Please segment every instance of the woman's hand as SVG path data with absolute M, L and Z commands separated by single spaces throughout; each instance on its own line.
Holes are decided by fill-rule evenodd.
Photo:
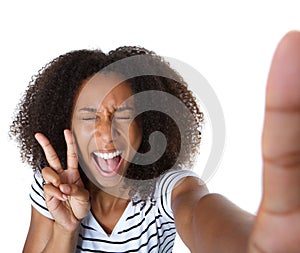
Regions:
M 267 85 L 266 108 L 263 136 L 263 150 L 264 170 L 263 197 L 255 224 L 250 243 L 249 252 L 254 253 L 270 252 L 275 253 L 289 253 L 300 252 L 300 32 L 290 32 L 283 39 L 276 50 L 270 71 Z
M 78 162 L 75 144 L 72 134 L 70 130 L 65 130 L 64 133 L 67 146 L 67 168 L 64 170 L 55 151 L 50 142 L 43 134 L 38 133 L 34 136 L 43 149 L 50 167 L 43 168 L 42 175 L 45 181 L 44 190 L 45 200 L 49 211 L 57 224 L 67 231 L 74 231 L 79 226 L 80 220 L 86 216 L 90 208 L 89 192 L 85 189 L 78 170 Z

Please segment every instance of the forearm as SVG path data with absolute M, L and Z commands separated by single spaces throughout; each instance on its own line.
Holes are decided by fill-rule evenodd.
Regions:
M 74 231 L 67 231 L 65 230 L 59 225 L 54 222 L 52 234 L 45 248 L 42 252 L 43 253 L 63 252 L 66 253 L 74 253 L 75 251 L 78 238 L 79 231 L 79 227 Z
M 254 221 L 254 216 L 244 211 L 232 203 L 223 196 L 215 194 L 209 194 L 199 200 L 194 209 L 193 220 L 192 225 L 193 223 L 194 247 L 194 252 L 220 253 L 234 253 L 247 252 L 247 246 Z

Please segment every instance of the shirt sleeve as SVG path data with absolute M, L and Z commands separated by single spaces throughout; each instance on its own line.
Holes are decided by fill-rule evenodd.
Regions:
M 30 194 L 29 194 L 31 201 L 32 206 L 39 212 L 43 215 L 51 219 L 53 219 L 53 218 L 47 208 L 44 196 L 43 181 L 43 179 L 41 173 L 38 171 L 34 173 L 34 175 L 33 182 L 32 182 Z
M 185 169 L 181 170 L 173 170 L 163 174 L 158 182 L 158 186 L 157 189 L 156 194 L 160 194 L 156 196 L 156 197 L 159 203 L 158 203 L 162 211 L 172 220 L 174 220 L 173 213 L 171 206 L 171 203 L 172 191 L 177 183 L 182 179 L 189 176 L 196 177 L 200 178 L 199 177 L 196 173 L 190 170 Z

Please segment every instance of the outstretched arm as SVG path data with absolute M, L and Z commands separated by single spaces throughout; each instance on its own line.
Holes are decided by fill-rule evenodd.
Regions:
M 289 253 L 300 252 L 300 32 L 290 32 L 282 39 L 277 48 L 272 62 L 267 85 L 265 118 L 262 142 L 264 170 L 263 181 L 263 198 L 256 218 L 240 209 L 220 195 L 208 194 L 206 188 L 194 179 L 190 178 L 173 190 L 172 206 L 174 213 L 175 221 L 178 231 L 186 245 L 194 252 L 238 253 L 242 252 L 257 253 L 264 253 L 268 252 L 277 253 Z
M 203 183 L 199 179 L 188 177 L 175 188 L 172 193 L 172 208 L 174 215 L 176 227 L 181 238 L 186 245 L 193 253 L 197 252 L 214 253 L 237 253 L 246 252 L 249 239 L 254 221 L 254 216 L 244 211 L 224 197 L 218 194 L 210 194 Z

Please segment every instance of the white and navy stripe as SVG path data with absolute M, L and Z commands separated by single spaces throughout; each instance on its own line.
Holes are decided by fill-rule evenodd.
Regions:
M 172 252 L 172 250 L 176 234 L 176 230 L 171 205 L 171 197 L 172 191 L 176 183 L 181 179 L 188 176 L 196 176 L 196 174 L 188 170 L 179 170 L 177 171 L 171 171 L 161 176 L 157 183 L 155 195 L 156 201 L 154 205 L 150 200 L 145 204 L 140 201 L 135 202 L 131 201 L 126 208 L 111 234 L 107 234 L 96 220 L 91 212 L 82 220 L 78 240 L 76 253 L 89 252 L 105 253 L 128 252 L 160 252 L 165 253 Z M 48 212 L 43 194 L 42 178 L 40 173 L 35 173 L 30 196 L 33 206 L 42 214 L 51 219 L 52 215 Z

